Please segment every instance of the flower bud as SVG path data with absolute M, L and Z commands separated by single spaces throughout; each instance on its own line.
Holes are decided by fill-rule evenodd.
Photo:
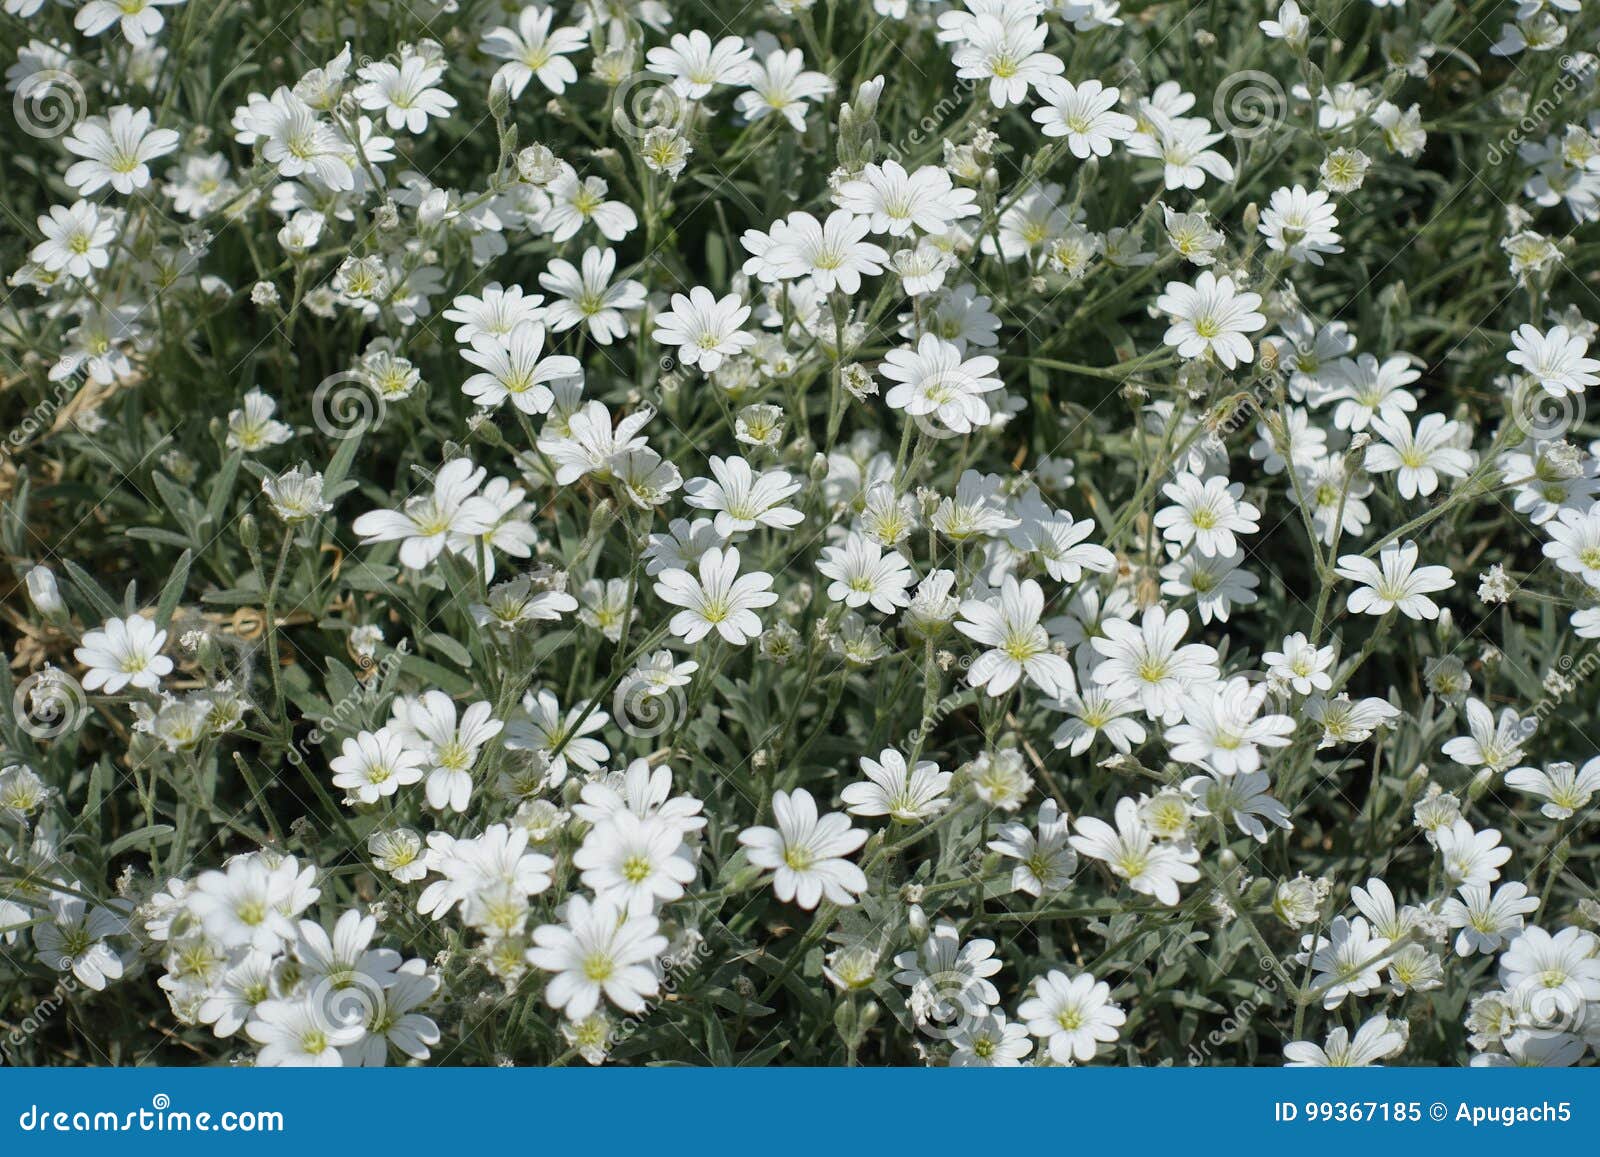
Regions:
M 36 610 L 47 618 L 57 618 L 62 614 L 64 607 L 54 574 L 47 566 L 40 564 L 29 570 L 25 579 L 28 595 Z
M 929 921 L 925 912 L 921 905 L 913 903 L 908 908 L 908 924 L 911 937 L 915 944 L 920 945 L 926 941 L 930 933 Z

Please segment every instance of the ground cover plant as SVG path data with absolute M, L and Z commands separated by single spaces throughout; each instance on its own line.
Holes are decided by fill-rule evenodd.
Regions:
M 766 0 L 361 0 L 5 0 L 0 339 L 0 1052 L 9 1064 L 1579 1065 L 1600 1051 L 1596 796 L 1600 789 L 1600 447 L 1585 399 L 1599 381 L 1600 125 L 1594 9 L 1574 0 L 1130 0 Z

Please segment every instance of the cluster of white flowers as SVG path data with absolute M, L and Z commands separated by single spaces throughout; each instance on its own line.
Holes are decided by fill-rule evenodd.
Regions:
M 663 1 L 385 6 L 4 0 L 14 124 L 0 169 L 10 296 L 0 307 L 0 398 L 21 403 L 0 456 L 11 713 L 0 728 L 0 956 L 22 994 L 73 981 L 74 1016 L 43 1026 L 25 1054 L 323 1065 L 689 1061 L 989 1065 L 1176 1062 L 1250 992 L 1206 1057 L 1221 1063 L 1567 1065 L 1600 1058 L 1600 906 L 1592 890 L 1600 737 L 1600 440 L 1585 443 L 1600 217 L 1600 23 L 1578 2 L 1508 4 L 1499 35 L 1482 34 L 1483 6 L 1152 5 L 1124 16 L 1115 0 L 886 0 L 814 14 L 810 0 L 696 9 Z

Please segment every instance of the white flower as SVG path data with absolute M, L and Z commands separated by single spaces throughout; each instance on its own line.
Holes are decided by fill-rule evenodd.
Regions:
M 1600 791 L 1600 756 L 1586 762 L 1580 772 L 1571 762 L 1552 762 L 1542 771 L 1532 768 L 1519 768 L 1506 773 L 1505 785 L 1546 800 L 1540 811 L 1550 819 L 1567 820 L 1588 807 L 1595 794 Z
M 1189 778 L 1181 785 L 1189 797 L 1194 814 L 1232 820 L 1242 833 L 1264 844 L 1270 838 L 1267 823 L 1284 830 L 1292 829 L 1289 809 L 1270 794 L 1270 781 L 1266 772 L 1258 771 L 1223 777 L 1219 772 Z
M 828 598 L 853 609 L 869 604 L 882 613 L 891 614 L 910 603 L 911 596 L 907 589 L 916 576 L 904 556 L 896 550 L 885 551 L 878 543 L 852 531 L 842 546 L 824 548 L 821 558 L 816 565 L 819 572 L 832 580 L 827 591 Z
M 735 108 L 749 122 L 753 123 L 773 114 L 780 114 L 795 132 L 804 133 L 807 101 L 819 101 L 835 89 L 832 80 L 823 73 L 805 70 L 803 53 L 798 49 L 773 49 L 763 61 L 755 61 L 749 67 L 744 83 L 752 90 L 736 97 Z
M 188 899 L 189 909 L 202 924 L 207 934 L 226 948 L 252 947 L 272 955 L 299 936 L 295 918 L 319 896 L 319 890 L 309 885 L 316 869 L 308 867 L 302 872 L 294 858 L 286 858 L 271 867 L 258 855 L 236 857 L 228 862 L 224 871 L 201 872 Z
M 1235 174 L 1232 164 L 1209 147 L 1222 139 L 1223 134 L 1211 131 L 1210 123 L 1204 118 L 1165 118 L 1149 133 L 1139 132 L 1129 139 L 1127 148 L 1132 155 L 1152 158 L 1162 162 L 1165 189 L 1201 189 L 1208 174 L 1220 181 L 1233 181 Z
M 551 31 L 554 10 L 532 3 L 518 14 L 516 29 L 498 25 L 484 34 L 479 49 L 486 54 L 509 61 L 496 73 L 509 81 L 509 95 L 512 100 L 519 98 L 531 79 L 537 77 L 546 90 L 558 95 L 578 80 L 577 70 L 566 57 L 583 49 L 588 44 L 584 33 L 575 28 L 562 27 Z
M 694 861 L 682 853 L 684 829 L 667 818 L 640 817 L 627 809 L 612 813 L 593 827 L 573 857 L 573 866 L 581 872 L 581 882 L 600 898 L 611 900 L 633 915 L 651 914 L 657 905 L 683 897 L 685 886 L 694 880 L 696 872 Z
M 1309 963 L 1313 971 L 1312 991 L 1321 995 L 1323 1007 L 1330 1010 L 1339 1007 L 1347 995 L 1362 996 L 1374 991 L 1381 985 L 1380 972 L 1389 940 L 1373 936 L 1365 917 L 1357 916 L 1352 921 L 1338 915 L 1331 923 L 1328 937 L 1307 935 L 1302 938 L 1303 951 L 1294 958 L 1302 965 Z
M 1206 644 L 1182 644 L 1189 622 L 1187 614 L 1180 610 L 1169 613 L 1158 604 L 1145 611 L 1139 626 L 1120 618 L 1108 618 L 1099 625 L 1102 633 L 1089 639 L 1093 648 L 1104 657 L 1094 670 L 1094 680 L 1119 698 L 1138 699 L 1149 719 L 1171 726 L 1181 721 L 1184 697 L 1216 679 L 1217 651 Z
M 1287 253 L 1293 261 L 1307 261 L 1316 266 L 1323 265 L 1322 255 L 1343 253 L 1336 230 L 1338 221 L 1327 193 L 1320 190 L 1308 192 L 1301 184 L 1290 188 L 1280 188 L 1272 194 L 1269 206 L 1262 214 L 1259 229 L 1270 249 Z
M 1501 833 L 1494 829 L 1475 831 L 1465 819 L 1456 819 L 1452 824 L 1434 833 L 1434 840 L 1444 866 L 1446 877 L 1452 885 L 1487 885 L 1500 878 L 1499 868 L 1513 855 L 1510 848 L 1500 846 Z
M 115 694 L 129 686 L 152 692 L 159 687 L 161 678 L 173 670 L 173 661 L 160 653 L 166 641 L 167 632 L 156 628 L 152 620 L 136 615 L 123 619 L 109 619 L 98 629 L 86 633 L 73 656 L 88 669 L 82 683 L 86 691 L 103 690 L 106 695 Z
M 104 212 L 96 205 L 81 199 L 70 206 L 53 206 L 48 214 L 37 218 L 38 227 L 44 239 L 31 250 L 30 259 L 52 273 L 62 273 L 80 280 L 88 280 L 95 270 L 106 269 L 110 263 L 110 248 L 118 235 L 118 215 L 111 211 Z
M 933 929 L 919 951 L 898 953 L 893 961 L 900 970 L 894 974 L 894 981 L 910 989 L 907 1006 L 917 1024 L 944 1026 L 953 1022 L 968 1023 L 984 1016 L 1000 1001 L 999 992 L 988 978 L 1000 971 L 1003 962 L 995 957 L 995 942 L 981 937 L 962 944 L 955 924 L 941 920 Z
M 1308 641 L 1303 633 L 1296 632 L 1284 638 L 1280 651 L 1268 651 L 1262 656 L 1270 677 L 1293 688 L 1295 692 L 1302 695 L 1331 690 L 1332 679 L 1329 673 L 1337 654 L 1333 647 L 1318 647 Z
M 1102 686 L 1086 686 L 1077 693 L 1064 695 L 1056 707 L 1072 717 L 1056 730 L 1052 738 L 1055 748 L 1069 748 L 1072 755 L 1081 755 L 1102 734 L 1120 753 L 1130 753 L 1133 745 L 1144 741 L 1146 733 L 1142 725 L 1127 716 L 1140 707 L 1137 701 L 1113 694 Z
M 1308 42 L 1310 30 L 1310 21 L 1294 0 L 1284 0 L 1279 7 L 1276 19 L 1263 20 L 1259 22 L 1259 27 L 1269 38 L 1282 40 L 1291 47 L 1302 47 Z
M 1259 715 L 1269 689 L 1267 684 L 1239 677 L 1197 688 L 1183 707 L 1185 723 L 1167 730 L 1172 759 L 1201 765 L 1223 776 L 1255 772 L 1261 767 L 1261 747 L 1276 748 L 1287 746 L 1295 729 L 1295 720 L 1282 714 Z
M 393 795 L 399 787 L 419 782 L 424 774 L 425 755 L 420 751 L 408 748 L 399 732 L 385 727 L 376 732 L 362 731 L 341 743 L 341 755 L 330 761 L 334 785 L 346 790 L 353 799 L 365 804 L 375 803 L 378 799 Z
M 86 36 L 98 36 L 116 24 L 124 39 L 133 48 L 144 48 L 164 28 L 164 19 L 159 7 L 183 4 L 186 0 L 89 0 L 77 11 L 73 25 Z M 26 16 L 31 15 L 42 6 L 36 3 L 19 14 Z M 6 4 L 7 13 L 17 11 L 13 4 Z
M 1578 576 L 1592 588 L 1600 589 L 1600 504 L 1581 511 L 1570 508 L 1560 509 L 1555 520 L 1546 523 L 1544 530 L 1551 540 L 1542 546 L 1544 556 L 1554 561 L 1560 570 Z
M 1191 847 L 1158 842 L 1138 814 L 1136 800 L 1123 796 L 1115 807 L 1116 829 L 1095 817 L 1079 817 L 1074 824 L 1076 834 L 1070 838 L 1070 845 L 1084 856 L 1105 862 L 1114 875 L 1127 881 L 1134 891 L 1154 897 L 1163 904 L 1174 907 L 1180 900 L 1178 884 L 1197 881 L 1201 874 L 1193 865 L 1199 861 L 1199 852 Z
M 649 50 L 646 59 L 649 71 L 672 78 L 673 88 L 680 96 L 698 100 L 708 95 L 716 85 L 740 85 L 748 82 L 753 73 L 752 52 L 740 36 L 726 37 L 713 42 L 705 32 L 693 29 L 688 35 L 674 34 L 667 47 L 656 47 Z
M 1229 483 L 1225 477 L 1213 476 L 1204 480 L 1185 472 L 1163 487 L 1163 492 L 1175 505 L 1158 510 L 1153 522 L 1167 540 L 1186 548 L 1191 546 L 1204 556 L 1232 556 L 1237 550 L 1236 534 L 1254 534 L 1259 528 L 1258 520 L 1260 512 L 1253 504 L 1242 501 L 1243 483 Z
M 257 1005 L 246 1027 L 247 1036 L 262 1047 L 255 1061 L 259 1067 L 343 1067 L 341 1047 L 358 1042 L 365 1032 L 362 1026 L 335 1026 L 318 1001 L 303 999 L 267 999 Z
M 1286 1067 L 1370 1067 L 1400 1052 L 1406 1046 L 1408 1031 L 1405 1020 L 1397 1022 L 1380 1013 L 1362 1023 L 1352 1039 L 1348 1028 L 1339 1026 L 1330 1030 L 1323 1047 L 1308 1041 L 1297 1041 L 1286 1044 L 1283 1049 Z
M 1543 333 L 1532 325 L 1524 323 L 1512 335 L 1513 350 L 1507 354 L 1507 361 L 1520 367 L 1548 393 L 1557 397 L 1570 393 L 1576 394 L 1599 381 L 1600 361 L 1586 357 L 1588 343 L 1585 338 L 1570 333 L 1566 326 L 1558 325 Z
M 525 293 L 520 284 L 504 287 L 496 280 L 488 284 L 479 296 L 464 294 L 457 296 L 442 315 L 444 319 L 458 324 L 454 337 L 458 344 L 469 345 L 481 337 L 494 339 L 506 345 L 513 333 L 526 324 L 541 322 L 546 316 L 542 295 Z
M 979 1018 L 964 1017 L 949 1038 L 952 1049 L 950 1067 L 1018 1067 L 1033 1049 L 1025 1024 L 1007 1021 L 1003 1012 L 991 1012 Z
M 492 503 L 476 494 L 487 472 L 465 458 L 456 458 L 442 466 L 436 474 L 432 494 L 407 498 L 401 510 L 375 510 L 362 515 L 353 522 L 352 529 L 363 538 L 364 544 L 401 540 L 399 555 L 402 564 L 414 570 L 422 570 L 443 550 L 452 535 L 478 536 L 488 533 L 498 521 L 498 513 Z
M 1507 882 L 1492 892 L 1487 884 L 1462 884 L 1458 890 L 1461 896 L 1446 898 L 1440 914 L 1450 927 L 1461 929 L 1454 941 L 1457 955 L 1470 956 L 1476 953 L 1492 954 L 1517 936 L 1524 927 L 1524 916 L 1540 907 L 1539 897 L 1529 895 L 1526 886 L 1517 882 Z
M 1576 1003 L 1600 1001 L 1600 943 L 1594 933 L 1570 926 L 1553 935 L 1538 926 L 1529 926 L 1513 939 L 1499 961 L 1499 979 L 1507 991 L 1543 992 L 1555 994 L 1569 1002 L 1568 1015 L 1576 1013 Z
M 684 501 L 688 506 L 716 512 L 714 523 L 717 533 L 725 538 L 763 526 L 779 529 L 790 529 L 805 519 L 801 512 L 782 503 L 800 491 L 801 483 L 784 470 L 754 472 L 746 459 L 738 456 L 723 458 L 712 456 L 709 461 L 713 479 L 693 478 L 686 484 Z
M 437 87 L 445 74 L 445 63 L 403 48 L 398 65 L 389 61 L 374 61 L 361 67 L 357 73 L 362 82 L 354 89 L 353 96 L 365 110 L 383 110 L 388 128 L 405 130 L 413 134 L 420 134 L 428 128 L 429 118 L 447 119 L 457 102 L 452 96 Z
M 430 869 L 441 876 L 425 888 L 417 900 L 417 911 L 438 921 L 460 904 L 468 926 L 483 928 L 500 926 L 502 913 L 509 905 L 517 923 L 526 916 L 526 899 L 551 887 L 554 862 L 545 855 L 528 851 L 529 833 L 525 827 L 494 823 L 477 838 L 455 839 L 439 831 L 428 836 Z
M 731 645 L 740 646 L 761 633 L 762 625 L 755 611 L 776 602 L 779 596 L 771 590 L 772 577 L 761 571 L 739 576 L 740 552 L 732 546 L 725 549 L 714 547 L 704 552 L 696 564 L 697 577 L 687 570 L 675 568 L 663 571 L 658 577 L 654 589 L 659 598 L 671 605 L 685 608 L 672 617 L 669 628 L 674 635 L 692 644 L 698 642 L 714 630 Z
M 1041 133 L 1048 138 L 1065 138 L 1071 154 L 1081 159 L 1091 156 L 1109 156 L 1114 141 L 1127 140 L 1137 128 L 1137 121 L 1125 114 L 1112 111 L 1120 98 L 1120 90 L 1106 87 L 1093 78 L 1077 85 L 1059 78 L 1049 78 L 1039 83 L 1040 96 L 1048 103 L 1032 112 L 1032 119 L 1042 126 Z
M 637 312 L 645 305 L 645 287 L 637 281 L 625 279 L 612 284 L 616 263 L 615 250 L 590 247 L 586 249 L 581 260 L 581 271 L 561 258 L 552 259 L 546 271 L 539 275 L 539 285 L 559 297 L 546 308 L 545 315 L 553 332 L 562 333 L 583 323 L 596 343 L 607 345 L 628 335 L 629 327 L 625 314 Z
M 68 151 L 84 159 L 69 166 L 64 179 L 68 185 L 85 197 L 108 185 L 118 193 L 128 195 L 147 186 L 151 178 L 148 162 L 172 152 L 179 146 L 179 134 L 171 129 L 151 128 L 152 116 L 149 110 L 120 105 L 111 109 L 108 117 L 90 117 L 75 124 L 72 133 L 62 142 Z
M 1013 576 L 1006 575 L 997 598 L 963 600 L 955 626 L 961 633 L 988 648 L 974 660 L 967 674 L 968 682 L 995 698 L 1005 693 L 1024 677 L 1051 697 L 1057 697 L 1075 689 L 1075 681 L 1069 661 L 1052 651 L 1048 634 L 1039 621 L 1044 609 L 1044 595 L 1038 583 L 1028 578 L 1019 584 Z
M 549 690 L 541 690 L 524 694 L 522 706 L 527 718 L 515 718 L 507 724 L 504 743 L 507 748 L 547 756 L 550 761 L 547 776 L 548 786 L 558 786 L 566 778 L 568 761 L 583 771 L 596 772 L 611 753 L 603 741 L 586 737 L 593 732 L 600 731 L 610 720 L 605 711 L 590 711 L 585 703 L 579 703 L 563 715 L 558 699 Z
M 1053 1060 L 1062 1065 L 1093 1060 L 1101 1044 L 1116 1041 L 1127 1016 L 1120 1006 L 1110 1001 L 1110 986 L 1087 972 L 1070 978 L 1063 972 L 1054 969 L 1034 981 L 1034 995 L 1019 1004 L 1018 1014 L 1030 1033 L 1044 1042 Z
M 429 806 L 438 810 L 466 811 L 473 787 L 472 771 L 483 747 L 503 730 L 503 722 L 493 717 L 493 705 L 485 700 L 473 703 L 462 712 L 458 723 L 456 705 L 443 691 L 431 690 L 416 698 L 398 697 L 392 707 L 392 727 L 408 746 L 422 754 L 427 768 L 426 793 Z
M 695 286 L 689 295 L 672 294 L 671 309 L 658 316 L 654 333 L 656 341 L 664 345 L 679 347 L 679 360 L 686 365 L 697 365 L 707 374 L 714 372 L 727 357 L 732 357 L 752 345 L 755 339 L 739 329 L 752 312 L 735 293 L 718 300 L 705 286 Z
M 881 247 L 864 239 L 869 231 L 870 219 L 839 208 L 820 223 L 811 213 L 795 212 L 772 226 L 768 234 L 750 230 L 740 241 L 754 256 L 745 263 L 744 271 L 765 282 L 792 281 L 807 277 L 821 293 L 842 292 L 853 296 L 861 290 L 861 277 L 880 275 L 890 256 Z
M 1382 549 L 1377 563 L 1366 557 L 1351 555 L 1341 556 L 1335 572 L 1342 577 L 1362 585 L 1348 595 L 1347 605 L 1350 612 L 1357 614 L 1382 615 L 1396 609 L 1411 619 L 1436 619 L 1440 611 L 1428 594 L 1453 589 L 1455 579 L 1447 567 L 1434 565 L 1417 567 L 1418 547 L 1409 540 L 1404 543 L 1390 542 Z
M 560 428 L 560 409 L 556 409 L 537 442 L 538 449 L 556 464 L 556 483 L 561 486 L 569 485 L 589 473 L 606 480 L 614 475 L 613 467 L 619 465 L 628 454 L 647 449 L 646 439 L 638 434 L 655 415 L 648 406 L 618 418 L 615 425 L 607 408 L 600 402 L 590 401 L 569 415 L 564 432 Z
M 948 807 L 950 802 L 946 795 L 953 773 L 939 771 L 933 761 L 920 761 L 908 768 L 905 756 L 893 748 L 884 748 L 876 761 L 863 755 L 858 762 L 867 780 L 850 783 L 841 791 L 841 799 L 851 814 L 867 817 L 888 816 L 899 823 L 911 823 L 929 818 Z
M 1171 281 L 1155 305 L 1173 319 L 1163 339 L 1167 345 L 1176 347 L 1181 357 L 1190 359 L 1211 354 L 1228 369 L 1254 360 L 1254 350 L 1246 335 L 1264 327 L 1266 318 L 1257 311 L 1262 301 L 1258 293 L 1238 292 L 1230 277 L 1218 278 L 1208 270 L 1202 272 L 1193 286 Z
M 71 972 L 78 981 L 94 991 L 103 991 L 108 982 L 120 979 L 124 971 L 123 960 L 108 938 L 127 932 L 126 917 L 106 907 L 90 905 L 81 897 L 51 893 L 47 915 L 40 914 L 40 921 L 33 926 L 33 939 L 40 961 L 56 971 Z
M 1401 416 L 1391 421 L 1379 416 L 1372 419 L 1372 430 L 1384 441 L 1367 446 L 1364 464 L 1366 469 L 1374 473 L 1397 471 L 1396 484 L 1400 495 L 1406 499 L 1433 494 L 1437 488 L 1439 474 L 1460 478 L 1466 477 L 1472 468 L 1472 454 L 1456 446 L 1462 429 L 1459 422 L 1446 420 L 1440 413 L 1424 415 L 1413 432 L 1408 418 Z
M 980 395 L 1001 389 L 1003 383 L 997 375 L 998 359 L 988 355 L 965 357 L 960 347 L 932 334 L 923 334 L 914 349 L 898 348 L 888 351 L 881 370 L 884 377 L 896 383 L 884 398 L 890 408 L 904 410 L 913 417 L 934 415 L 949 429 L 962 434 L 985 425 L 990 421 L 990 408 Z
M 548 193 L 551 203 L 541 219 L 542 226 L 549 232 L 551 241 L 557 244 L 575 237 L 585 224 L 592 223 L 602 236 L 613 242 L 621 241 L 638 226 L 638 219 L 633 209 L 623 202 L 606 200 L 609 187 L 604 179 L 592 176 L 580 180 L 575 171 L 567 168 L 549 184 Z
M 1064 890 L 1070 884 L 1077 865 L 1077 856 L 1070 845 L 1068 821 L 1052 798 L 1041 803 L 1037 818 L 1037 835 L 1026 824 L 1011 822 L 1001 826 L 996 838 L 988 843 L 989 849 L 1018 862 L 1012 871 L 1011 886 L 1013 891 L 1039 897 Z
M 946 169 L 926 164 L 911 173 L 894 160 L 887 159 L 881 163 L 868 163 L 859 175 L 841 183 L 834 196 L 835 202 L 844 209 L 868 217 L 871 231 L 899 237 L 909 236 L 915 228 L 927 234 L 943 235 L 960 219 L 977 215 L 979 211 L 973 190 L 955 187 Z
M 1030 87 L 1037 87 L 1044 81 L 1063 72 L 1065 67 L 1059 58 L 1043 51 L 1048 29 L 1030 16 L 1006 17 L 985 13 L 972 18 L 962 30 L 963 42 L 951 56 L 961 80 L 988 80 L 988 98 L 998 108 L 1024 103 Z
M 1376 728 L 1387 724 L 1401 715 L 1401 710 L 1384 700 L 1374 697 L 1353 702 L 1347 694 L 1342 693 L 1330 701 L 1320 694 L 1310 697 L 1305 706 L 1306 713 L 1323 727 L 1324 733 L 1318 748 L 1324 748 L 1340 743 L 1359 743 L 1370 737 Z
M 859 849 L 868 837 L 865 831 L 852 828 L 846 815 L 832 812 L 819 817 L 814 799 L 804 788 L 791 793 L 776 791 L 771 799 L 777 829 L 757 825 L 741 831 L 738 838 L 753 866 L 774 871 L 774 893 L 781 902 L 795 901 L 804 909 L 814 909 L 823 898 L 843 907 L 854 904 L 856 895 L 866 891 L 869 883 L 859 867 L 843 858 Z
M 576 358 L 563 355 L 541 357 L 545 335 L 544 327 L 537 323 L 518 324 L 505 341 L 490 335 L 473 336 L 470 349 L 462 351 L 462 358 L 483 370 L 463 382 L 462 391 L 481 407 L 494 408 L 509 398 L 516 409 L 529 415 L 547 413 L 555 400 L 548 383 L 582 377 L 582 368 Z
M 555 974 L 545 988 L 545 998 L 552 1008 L 563 1011 L 569 1019 L 580 1021 L 596 1010 L 603 996 L 625 1012 L 642 1012 L 648 998 L 658 993 L 660 985 L 652 964 L 669 946 L 666 938 L 658 934 L 658 921 L 651 915 L 631 915 L 606 896 L 591 901 L 576 893 L 568 900 L 563 924 L 543 924 L 534 931 L 535 946 L 526 951 L 529 964 Z
M 1422 373 L 1407 355 L 1394 355 L 1380 363 L 1372 354 L 1361 354 L 1357 359 L 1341 358 L 1334 364 L 1332 388 L 1311 400 L 1315 406 L 1338 400 L 1334 420 L 1336 427 L 1355 433 L 1365 430 L 1373 419 L 1380 416 L 1391 422 L 1404 420 L 1405 414 L 1417 408 L 1417 397 L 1403 387 L 1417 380 Z
M 1471 698 L 1465 703 L 1465 715 L 1469 734 L 1451 739 L 1442 746 L 1443 754 L 1465 767 L 1484 766 L 1496 773 L 1507 772 L 1523 758 L 1523 743 L 1531 733 L 1516 712 L 1509 708 L 1503 709 L 1497 721 L 1491 709 L 1479 699 Z

